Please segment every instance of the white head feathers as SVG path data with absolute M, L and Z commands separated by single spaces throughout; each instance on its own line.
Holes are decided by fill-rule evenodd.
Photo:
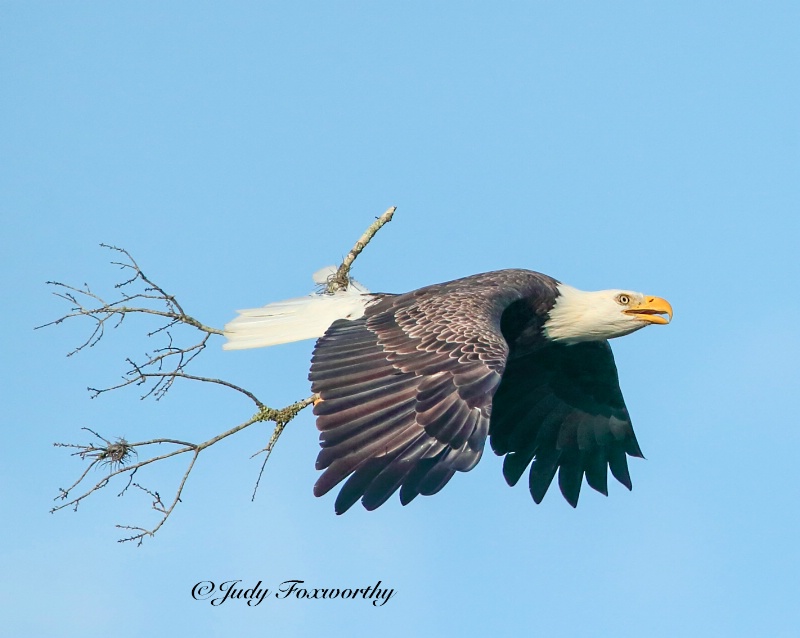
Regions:
M 650 310 L 646 310 L 647 314 L 641 314 L 637 309 L 648 308 L 648 302 L 656 298 L 647 297 L 641 293 L 622 290 L 608 290 L 589 292 L 579 290 L 564 284 L 558 284 L 559 295 L 554 306 L 550 311 L 548 320 L 544 323 L 543 330 L 546 337 L 552 340 L 567 343 L 608 339 L 623 336 L 656 322 L 665 323 L 659 315 L 658 322 L 654 320 Z

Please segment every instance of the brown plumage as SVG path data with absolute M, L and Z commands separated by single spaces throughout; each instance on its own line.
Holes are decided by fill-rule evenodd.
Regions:
M 529 487 L 535 502 L 540 502 L 557 472 L 561 492 L 570 504 L 576 506 L 584 474 L 593 489 L 607 494 L 607 469 L 630 490 L 626 455 L 642 456 L 623 400 L 611 348 L 605 339 L 568 344 L 549 339 L 543 327 L 560 294 L 558 280 L 526 270 L 507 270 L 477 275 L 399 295 L 372 295 L 361 318 L 335 320 L 315 346 L 309 378 L 321 399 L 314 407 L 322 448 L 317 459 L 317 469 L 324 470 L 313 490 L 318 497 L 346 479 L 335 502 L 336 513 L 344 512 L 360 499 L 367 510 L 377 508 L 399 489 L 401 503 L 438 492 L 457 471 L 469 471 L 479 461 L 488 435 L 494 452 L 505 457 L 503 471 L 508 484 L 515 484 L 530 464 Z

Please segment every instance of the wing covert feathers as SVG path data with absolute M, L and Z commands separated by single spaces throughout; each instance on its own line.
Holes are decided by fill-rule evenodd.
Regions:
M 316 345 L 310 375 L 313 390 L 323 399 L 314 406 L 322 448 L 317 459 L 317 468 L 323 471 L 313 491 L 320 496 L 345 480 L 335 504 L 336 513 L 342 513 L 360 499 L 367 510 L 377 508 L 399 489 L 403 505 L 420 495 L 437 493 L 457 471 L 470 471 L 480 459 L 489 430 L 491 396 L 499 385 L 509 347 L 501 332 L 500 320 L 505 307 L 524 293 L 518 289 L 499 286 L 495 273 L 424 288 L 405 295 L 377 295 L 360 319 L 335 321 Z M 523 282 L 529 277 L 510 270 Z
M 495 453 L 504 455 L 503 474 L 511 486 L 529 469 L 529 488 L 534 501 L 540 503 L 557 474 L 560 491 L 569 503 L 576 507 L 584 475 L 590 487 L 607 495 L 607 471 L 630 489 L 627 456 L 642 456 L 619 387 L 613 356 L 607 342 L 586 342 L 570 346 L 548 343 L 539 330 L 557 296 L 556 280 L 530 271 L 511 270 L 479 275 L 398 295 L 358 296 L 362 314 L 346 318 L 317 306 L 328 323 L 315 347 L 309 378 L 321 400 L 314 405 L 321 447 L 315 466 L 322 472 L 313 490 L 318 497 L 342 484 L 335 502 L 336 513 L 342 513 L 360 500 L 368 511 L 379 507 L 398 490 L 403 506 L 418 496 L 435 494 L 458 472 L 470 471 L 480 459 L 488 436 Z M 302 328 L 295 321 L 293 334 L 312 331 L 310 319 Z

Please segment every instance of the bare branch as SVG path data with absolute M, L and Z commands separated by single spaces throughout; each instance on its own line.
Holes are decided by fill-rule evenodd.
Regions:
M 116 525 L 120 529 L 133 532 L 119 542 L 135 541 L 140 546 L 146 537 L 152 537 L 166 522 L 181 500 L 184 488 L 201 452 L 215 444 L 255 424 L 269 421 L 275 424 L 266 446 L 254 455 L 265 454 L 252 495 L 255 499 L 266 464 L 286 425 L 319 397 L 313 395 L 279 409 L 268 407 L 253 392 L 226 380 L 189 373 L 185 370 L 205 348 L 212 335 L 223 335 L 222 331 L 204 324 L 186 313 L 178 300 L 146 275 L 127 250 L 102 243 L 103 248 L 119 253 L 123 259 L 110 262 L 126 272 L 127 279 L 114 286 L 122 293 L 109 302 L 86 285 L 76 287 L 53 281 L 47 283 L 56 288 L 53 295 L 70 303 L 70 312 L 59 318 L 36 328 L 57 325 L 74 317 L 87 317 L 93 321 L 93 328 L 87 339 L 67 355 L 71 356 L 95 345 L 103 338 L 107 325 L 116 328 L 130 315 L 150 315 L 163 319 L 164 323 L 146 335 L 163 339 L 163 345 L 144 355 L 143 363 L 127 358 L 129 369 L 118 383 L 102 389 L 90 388 L 91 398 L 132 385 L 149 385 L 141 398 L 152 396 L 157 400 L 163 398 L 176 379 L 215 384 L 238 392 L 254 403 L 257 411 L 249 419 L 201 443 L 194 443 L 172 438 L 157 438 L 132 443 L 121 437 L 108 439 L 92 429 L 83 427 L 97 439 L 86 445 L 58 443 L 53 445 L 74 450 L 72 455 L 89 462 L 77 479 L 67 489 L 61 488 L 55 500 L 61 501 L 51 512 L 69 508 L 76 510 L 83 501 L 116 479 L 126 481 L 117 495 L 122 497 L 133 487 L 150 497 L 152 509 L 160 515 L 154 526 Z M 138 472 L 156 463 L 186 454 L 189 459 L 172 497 L 165 502 L 160 493 L 132 480 Z M 354 261 L 379 230 L 392 219 L 396 207 L 390 207 L 367 228 L 329 281 L 326 290 L 331 293 L 350 284 L 349 272 Z M 200 332 L 199 340 L 187 345 L 175 344 L 172 332 L 185 325 Z M 103 476 L 93 483 L 87 480 L 92 468 L 104 470 Z M 153 446 L 169 446 L 169 450 L 159 454 L 152 452 Z
M 270 414 L 270 419 L 276 423 L 267 445 L 262 449 L 252 455 L 251 459 L 264 452 L 264 457 L 253 491 L 251 499 L 254 502 L 264 470 L 276 443 L 288 423 L 304 408 L 312 404 L 318 399 L 318 395 L 313 395 L 305 399 L 297 402 L 281 410 L 275 411 Z
M 152 396 L 157 400 L 161 399 L 172 386 L 176 378 L 190 378 L 185 372 L 186 367 L 204 350 L 211 335 L 221 335 L 223 331 L 205 325 L 191 316 L 187 315 L 176 298 L 146 276 L 127 250 L 101 243 L 101 247 L 123 254 L 126 261 L 111 261 L 113 265 L 132 274 L 129 278 L 115 285 L 115 289 L 124 289 L 123 295 L 110 302 L 92 291 L 87 284 L 80 288 L 54 281 L 46 282 L 56 288 L 54 295 L 73 304 L 70 312 L 60 318 L 35 328 L 57 325 L 72 317 L 88 317 L 94 321 L 94 327 L 88 338 L 67 355 L 71 356 L 97 344 L 105 334 L 106 326 L 113 320 L 112 327 L 117 328 L 128 315 L 151 315 L 167 320 L 164 324 L 147 333 L 148 337 L 160 336 L 164 338 L 163 344 L 151 353 L 145 353 L 144 363 L 137 363 L 131 357 L 126 360 L 131 367 L 125 374 L 121 383 L 104 388 L 89 388 L 92 398 L 109 391 L 132 385 L 144 385 L 149 379 L 155 382 L 143 393 L 142 399 Z M 190 326 L 201 333 L 200 340 L 186 345 L 176 345 L 170 329 L 182 325 Z M 259 408 L 263 405 L 252 393 L 244 392 Z M 140 287 L 128 293 L 129 288 L 137 283 Z
M 78 479 L 66 489 L 60 488 L 56 500 L 66 501 L 50 509 L 51 513 L 70 507 L 76 511 L 81 502 L 94 493 L 108 485 L 111 479 L 125 474 L 129 476 L 128 483 L 117 496 L 122 496 L 132 484 L 154 497 L 152 508 L 161 514 L 161 518 L 153 528 L 147 528 L 139 526 L 117 525 L 120 529 L 134 530 L 138 533 L 119 540 L 125 542 L 135 540 L 140 544 L 146 536 L 152 537 L 164 524 L 178 504 L 185 485 L 198 457 L 202 451 L 256 423 L 270 421 L 276 424 L 268 446 L 270 450 L 285 427 L 302 409 L 312 404 L 317 396 L 312 396 L 278 410 L 263 406 L 256 414 L 246 421 L 199 444 L 174 439 L 162 438 L 130 443 L 120 437 L 112 442 L 89 428 L 82 428 L 101 440 L 105 445 L 89 444 L 85 445 L 56 443 L 56 447 L 67 447 L 77 449 L 72 454 L 90 462 Z M 152 492 L 140 484 L 132 483 L 132 476 L 141 468 L 166 459 L 187 453 L 191 453 L 191 459 L 183 474 L 171 504 L 166 507 L 157 492 Z M 77 496 L 70 498 L 74 490 L 81 485 L 91 469 L 105 465 L 109 466 L 110 472 Z M 148 446 L 166 444 L 176 446 L 171 451 L 128 465 L 131 455 L 138 457 L 141 449 Z
M 353 263 L 358 256 L 382 227 L 391 220 L 397 207 L 393 206 L 388 209 L 370 225 L 358 240 L 345 258 L 335 274 L 328 280 L 327 292 L 332 293 L 338 290 L 342 290 L 347 288 L 350 282 L 349 273 Z

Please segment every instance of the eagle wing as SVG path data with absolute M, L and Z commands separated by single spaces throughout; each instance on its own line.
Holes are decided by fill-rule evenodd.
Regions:
M 480 459 L 489 430 L 491 399 L 501 380 L 509 349 L 500 327 L 501 313 L 518 294 L 476 277 L 425 288 L 403 295 L 381 295 L 368 307 L 363 319 L 335 321 L 315 346 L 309 378 L 321 399 L 314 407 L 322 447 L 315 467 L 323 471 L 313 491 L 320 496 L 348 477 L 336 500 L 335 511 L 341 514 L 360 499 L 368 511 L 381 506 L 399 487 L 401 503 L 406 504 L 420 494 L 429 495 L 438 492 L 457 471 L 470 471 Z
M 630 490 L 631 485 L 626 456 L 642 457 L 619 385 L 616 367 L 608 341 L 589 341 L 572 345 L 550 344 L 532 353 L 509 359 L 500 385 L 494 396 L 490 430 L 492 448 L 498 455 L 505 455 L 503 470 L 507 483 L 514 485 L 530 464 L 529 485 L 534 502 L 541 502 L 557 471 L 559 487 L 566 500 L 576 507 L 584 474 L 591 487 L 607 496 L 607 468 L 611 469 L 612 475 Z
M 590 486 L 606 495 L 608 467 L 617 479 L 631 489 L 626 455 L 642 457 L 619 386 L 613 355 L 607 340 L 565 345 L 544 340 L 539 329 L 555 299 L 557 281 L 536 272 L 510 270 L 484 274 L 416 290 L 403 295 L 376 295 L 360 320 L 336 320 L 316 344 L 309 377 L 321 400 L 314 406 L 322 447 L 315 467 L 324 471 L 313 488 L 316 495 L 323 495 L 347 478 L 335 502 L 336 513 L 343 513 L 360 499 L 367 510 L 378 508 L 399 488 L 401 503 L 438 492 L 457 471 L 469 471 L 479 461 L 488 435 L 495 453 L 506 456 L 503 469 L 507 483 L 514 485 L 530 464 L 530 492 L 537 503 L 542 500 L 557 471 L 560 490 L 571 505 L 576 506 L 584 474 Z

